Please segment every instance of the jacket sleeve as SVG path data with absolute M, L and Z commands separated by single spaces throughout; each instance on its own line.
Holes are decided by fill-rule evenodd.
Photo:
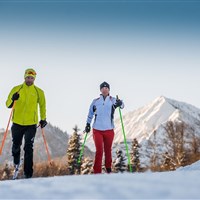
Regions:
M 90 106 L 88 115 L 87 120 L 86 122 L 90 124 L 91 124 L 92 118 L 93 120 L 94 110 L 93 109 L 95 101 L 94 99 Z
M 40 114 L 40 119 L 42 120 L 46 120 L 46 101 L 44 92 L 41 90 L 39 90 L 40 94 L 39 95 L 39 100 Z
M 18 92 L 17 87 L 14 87 L 10 92 L 7 99 L 6 104 L 6 105 L 8 108 L 12 108 L 13 101 L 12 98 L 13 94 L 17 92 L 17 90 Z

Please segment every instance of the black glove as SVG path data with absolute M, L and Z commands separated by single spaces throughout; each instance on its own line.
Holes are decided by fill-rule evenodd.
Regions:
M 19 99 L 19 95 L 17 91 L 16 93 L 13 94 L 12 99 L 14 101 Z
M 115 108 L 120 107 L 122 105 L 122 101 L 120 99 L 116 99 L 116 103 L 114 105 Z
M 87 123 L 85 128 L 85 132 L 88 133 L 90 132 L 91 128 L 89 123 Z
M 47 121 L 45 120 L 40 120 L 39 125 L 40 123 L 41 128 L 43 128 L 47 125 Z

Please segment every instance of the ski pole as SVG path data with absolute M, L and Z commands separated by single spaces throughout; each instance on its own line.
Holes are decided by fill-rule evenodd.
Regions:
M 52 164 L 51 162 L 51 158 L 48 148 L 45 136 L 44 129 L 45 128 L 41 128 L 43 138 L 45 147 L 46 150 L 49 163 Z
M 2 152 L 5 142 L 8 132 L 8 130 L 11 119 L 15 105 L 16 101 L 14 101 L 11 112 L 10 113 L 10 114 L 7 126 L 6 130 L 3 137 L 2 143 L 0 149 L 0 155 L 2 155 Z
M 86 140 L 88 133 L 86 131 L 86 134 L 84 138 L 84 142 L 83 142 L 80 154 L 78 160 L 79 165 L 80 164 L 82 156 L 84 149 Z M 85 132 L 85 131 L 84 130 L 84 132 Z
M 130 155 L 128 151 L 128 147 L 125 133 L 124 126 L 123 122 L 122 115 L 120 107 L 119 108 L 119 112 L 121 124 L 123 133 L 125 146 L 126 148 L 126 152 L 128 159 L 128 163 L 130 171 L 131 173 L 132 171 L 132 169 L 130 161 Z M 119 99 L 117 94 L 116 97 L 117 101 Z

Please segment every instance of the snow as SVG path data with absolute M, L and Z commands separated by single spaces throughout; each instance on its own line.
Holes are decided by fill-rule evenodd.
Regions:
M 78 175 L 42 178 L 23 179 L 19 180 L 0 181 L 0 199 L 200 199 L 200 192 L 199 188 L 200 182 L 199 176 L 200 170 L 200 161 L 199 161 L 191 165 L 180 169 L 176 171 L 166 172 L 158 172 L 154 173 L 150 172 L 129 174 L 131 173 L 115 174 L 85 175 Z

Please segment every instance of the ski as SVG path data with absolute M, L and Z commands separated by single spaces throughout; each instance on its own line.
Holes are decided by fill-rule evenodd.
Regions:
M 13 176 L 12 180 L 13 180 L 17 179 L 19 172 L 20 169 L 23 163 L 23 159 L 21 159 L 18 165 L 15 165 L 14 173 Z

